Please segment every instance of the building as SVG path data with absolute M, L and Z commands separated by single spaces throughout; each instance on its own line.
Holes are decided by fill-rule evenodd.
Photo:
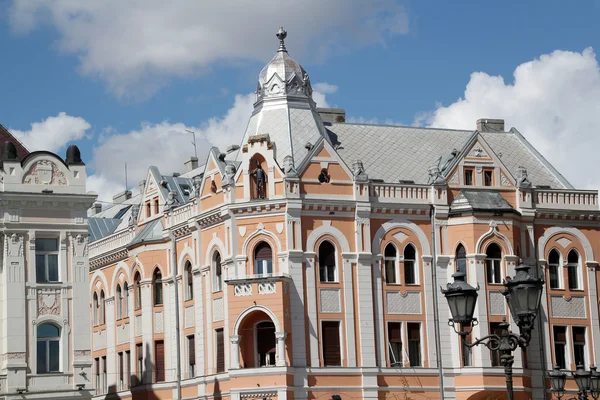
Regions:
M 272 399 L 364 399 L 440 398 L 439 360 L 443 360 L 444 398 L 471 399 L 503 398 L 504 376 L 497 354 L 484 347 L 463 350 L 459 338 L 446 323 L 450 315 L 445 299 L 433 296 L 457 269 L 466 272 L 470 284 L 481 287 L 473 336 L 480 337 L 496 330 L 503 318 L 511 319 L 500 291 L 502 278 L 513 273 L 520 258 L 547 278 L 540 321 L 527 353 L 516 352 L 514 379 L 518 399 L 543 399 L 547 397 L 545 373 L 556 363 L 573 370 L 577 363 L 600 364 L 597 258 L 600 254 L 598 192 L 574 189 L 514 127 L 506 131 L 503 120 L 480 119 L 470 131 L 346 123 L 343 109 L 316 109 L 308 74 L 285 50 L 285 31 L 280 30 L 277 54 L 259 73 L 255 106 L 240 144 L 223 151 L 212 147 L 202 167 L 194 157 L 187 162 L 185 173 L 166 175 L 151 166 L 137 196 L 128 191 L 115 197 L 113 206 L 90 217 L 90 297 L 92 301 L 94 378 L 98 396 L 117 391 L 119 398 L 178 399 L 177 377 L 180 373 L 181 399 Z
M 89 296 L 87 249 L 87 209 L 93 204 L 96 195 L 86 193 L 86 169 L 76 146 L 69 146 L 65 159 L 46 151 L 30 152 L 4 128 L 0 125 L 0 144 L 2 151 L 0 175 L 1 233 L 2 258 L 0 274 L 0 357 L 2 369 L 0 376 L 0 399 L 91 398 L 93 386 L 91 380 L 91 330 L 87 300 Z

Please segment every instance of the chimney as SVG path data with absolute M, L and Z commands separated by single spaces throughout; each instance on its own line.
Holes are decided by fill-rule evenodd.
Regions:
M 191 158 L 184 162 L 185 170 L 187 172 L 191 171 L 198 168 L 198 158 L 196 157 L 191 157 Z
M 334 108 L 316 108 L 321 118 L 324 123 L 342 123 L 346 122 L 346 117 L 344 109 Z
M 100 203 L 94 203 L 92 207 L 92 215 L 96 215 L 102 212 L 102 204 Z
M 113 196 L 113 203 L 118 204 L 119 204 L 131 198 L 132 196 L 132 192 L 128 190 L 126 190 Z
M 477 122 L 477 130 L 480 132 L 504 132 L 504 119 L 478 119 Z
M 141 194 L 143 194 L 145 189 L 146 181 L 147 180 L 141 180 L 139 183 L 139 190 Z

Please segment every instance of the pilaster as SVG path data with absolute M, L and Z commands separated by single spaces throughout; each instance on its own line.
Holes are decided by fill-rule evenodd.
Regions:
M 118 374 L 116 370 L 116 365 L 115 348 L 116 344 L 115 315 L 115 299 L 113 295 L 105 300 L 106 330 L 106 349 L 107 365 L 106 369 L 107 373 L 107 387 L 111 388 L 112 387 L 117 388 L 118 384 L 117 380 Z
M 474 326 L 472 332 L 472 337 L 480 338 L 489 335 L 489 326 L 487 300 L 487 293 L 485 287 L 486 277 L 485 262 L 486 254 L 467 254 L 468 283 L 473 287 L 477 287 L 481 284 L 484 285 L 480 289 L 475 309 L 474 315 L 478 320 L 478 325 Z M 472 350 L 474 367 L 491 367 L 491 352 L 484 346 L 475 346 Z
M 153 381 L 153 367 L 154 363 L 153 348 L 153 320 L 152 297 L 152 285 L 150 280 L 141 281 L 142 303 L 142 334 L 144 362 L 143 381 L 145 383 L 149 383 Z

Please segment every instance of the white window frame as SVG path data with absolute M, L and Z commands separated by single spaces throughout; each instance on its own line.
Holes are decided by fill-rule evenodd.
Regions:
M 263 276 L 267 277 L 273 275 L 273 260 L 255 260 L 254 266 L 255 274 L 259 276 Z M 258 267 L 260 261 L 262 264 L 262 268 L 263 272 L 261 273 L 258 272 Z M 271 263 L 271 272 L 268 272 L 268 267 L 270 261 Z
M 564 280 L 564 276 L 563 278 L 564 272 L 562 267 L 563 263 L 562 254 L 556 249 L 554 248 L 549 251 L 547 258 L 548 272 L 548 284 L 551 289 L 565 289 Z M 550 265 L 555 265 L 557 268 L 557 273 L 558 287 L 554 288 L 550 287 Z M 554 264 L 550 264 L 549 259 L 550 261 L 550 255 L 554 250 L 558 255 L 558 264 Z
M 323 368 L 343 368 L 346 357 L 346 349 L 343 332 L 343 320 L 332 318 L 334 319 L 321 319 L 319 323 L 319 339 L 321 357 L 320 357 L 323 362 Z M 340 366 L 324 366 L 324 353 L 323 326 L 323 322 L 338 322 L 338 328 L 340 348 Z
M 502 258 L 492 258 L 486 257 L 485 261 L 486 275 L 486 283 L 489 284 L 502 284 L 503 268 L 503 262 Z M 499 282 L 495 282 L 495 274 L 491 274 L 493 282 L 488 281 L 488 270 L 490 267 L 490 263 L 492 264 L 493 272 L 495 272 L 497 267 L 499 270 Z
M 569 268 L 575 267 L 577 278 L 577 287 L 572 289 L 567 285 L 569 290 L 583 290 L 583 273 L 581 265 L 581 255 L 576 249 L 572 248 L 567 253 L 567 261 L 565 265 L 567 269 L 567 277 L 568 283 L 570 283 L 568 271 L 569 271 Z M 569 263 L 568 261 L 569 255 L 572 251 L 576 253 L 578 258 L 577 263 Z
M 38 246 L 36 242 L 35 255 L 36 259 L 36 272 L 35 270 L 36 278 L 36 283 L 48 284 L 51 283 L 61 283 L 61 272 L 60 241 L 60 237 L 56 236 L 41 236 L 36 238 L 36 241 L 39 239 L 49 239 L 56 240 L 57 246 L 57 250 L 53 251 L 42 251 L 38 250 Z M 53 281 L 48 280 L 49 275 L 48 264 L 47 260 L 49 255 L 57 255 L 57 272 L 56 270 L 57 280 Z M 45 279 L 42 283 L 37 281 L 37 268 L 39 267 L 37 264 L 37 255 L 44 255 L 44 269 Z
M 36 374 L 54 374 L 61 373 L 63 368 L 62 363 L 62 342 L 61 338 L 62 332 L 62 328 L 46 321 L 45 323 L 38 325 L 36 329 L 36 353 L 38 348 L 37 345 L 40 342 L 46 342 L 45 351 L 46 349 L 46 371 L 40 373 L 38 369 L 38 362 L 39 354 L 36 354 Z M 49 342 L 58 342 L 58 350 L 59 364 L 58 371 L 49 371 L 50 349 Z M 57 328 L 59 332 L 59 336 L 53 337 L 47 337 L 41 338 L 37 337 L 37 331 L 41 325 L 51 325 Z
M 318 279 L 319 283 L 339 283 L 339 272 L 338 257 L 338 253 L 337 246 L 332 242 L 328 240 L 325 240 L 319 244 L 318 252 L 317 255 L 320 255 L 320 246 L 326 241 L 333 247 L 334 251 L 334 258 L 335 262 L 333 274 L 333 280 L 328 280 L 329 278 L 328 270 L 326 267 L 325 270 L 326 280 L 324 281 L 321 280 L 321 261 L 319 257 Z
M 185 276 L 184 280 L 185 284 L 185 301 L 188 301 L 193 299 L 193 279 L 192 268 L 191 263 L 186 262 L 184 265 L 184 272 Z M 189 274 L 188 272 L 189 269 Z
M 100 313 L 99 304 L 99 298 L 98 293 L 94 290 L 93 297 L 92 305 L 93 321 L 93 326 L 98 326 L 99 324 L 99 311 Z
M 404 321 L 386 320 L 387 337 L 389 366 L 391 368 L 403 368 L 405 364 L 404 356 L 405 350 L 405 344 L 404 339 L 405 341 L 404 333 L 405 329 L 404 325 Z M 402 345 L 400 356 L 400 360 L 397 359 L 398 365 L 394 366 L 391 357 L 390 359 L 391 349 L 391 345 L 389 331 L 389 323 L 396 323 L 400 324 L 401 345 Z
M 401 257 L 403 274 L 403 284 L 408 285 L 414 286 L 415 285 L 420 285 L 418 261 L 419 256 L 417 251 L 417 247 L 412 243 L 408 243 L 403 249 Z M 407 246 L 412 246 L 415 252 L 415 260 L 407 260 L 409 261 L 413 261 L 413 273 L 415 278 L 415 282 L 410 284 L 406 283 L 406 278 L 405 269 L 406 267 L 405 262 L 407 261 L 404 256 Z
M 385 283 L 389 285 L 396 285 L 400 284 L 400 257 L 398 249 L 396 245 L 392 242 L 389 242 L 385 245 L 383 254 L 384 266 L 384 274 Z M 395 278 L 395 282 L 388 282 L 387 271 L 387 267 L 386 263 L 389 261 L 394 261 Z M 395 248 L 396 256 L 394 257 L 386 257 L 385 252 L 388 246 L 392 246 Z
M 123 318 L 128 318 L 129 314 L 128 315 L 129 301 L 129 284 L 125 281 L 123 284 L 123 290 L 122 294 L 123 298 L 123 307 L 122 314 Z
M 117 287 L 115 292 L 116 312 L 116 320 L 121 320 L 122 318 L 122 306 L 123 296 L 122 289 L 120 284 L 117 284 Z
M 100 291 L 99 302 L 99 310 L 100 314 L 98 318 L 99 320 L 99 324 L 102 325 L 106 324 L 106 316 L 105 309 L 106 297 L 103 290 Z
M 223 291 L 223 268 L 222 257 L 219 252 L 215 251 L 212 258 L 212 289 L 213 293 Z M 221 271 L 221 275 L 217 275 L 216 271 L 217 263 L 216 264 L 217 255 L 219 255 Z

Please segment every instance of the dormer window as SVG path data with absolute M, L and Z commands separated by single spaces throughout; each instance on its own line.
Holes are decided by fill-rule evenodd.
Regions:
M 464 184 L 469 186 L 473 185 L 473 169 L 471 168 L 465 168 L 464 173 Z
M 484 177 L 484 186 L 493 186 L 493 170 L 485 170 L 483 171 Z

